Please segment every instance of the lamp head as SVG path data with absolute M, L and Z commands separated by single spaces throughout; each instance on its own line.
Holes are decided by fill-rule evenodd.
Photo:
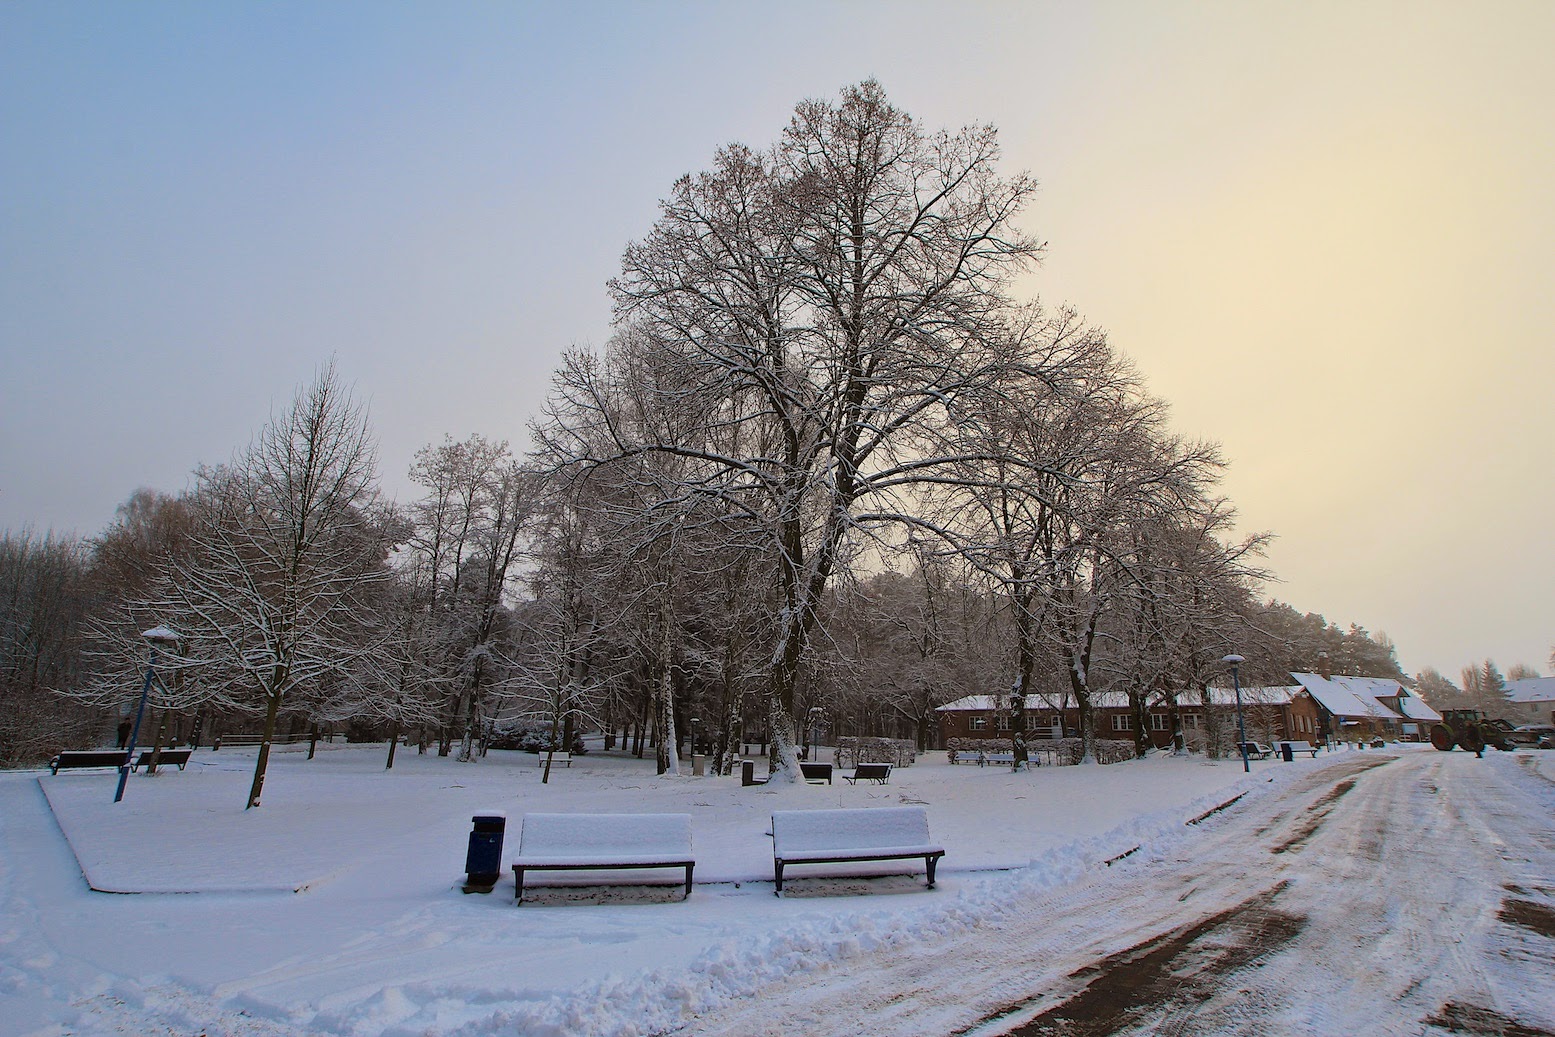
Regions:
M 1233 667 L 1243 662 L 1244 658 L 1239 655 L 1231 654 L 1224 657 L 1222 661 L 1227 664 L 1233 666 Z
M 142 632 L 141 637 L 154 647 L 159 648 L 174 648 L 182 639 L 180 635 L 167 627 L 160 625 L 151 629 Z

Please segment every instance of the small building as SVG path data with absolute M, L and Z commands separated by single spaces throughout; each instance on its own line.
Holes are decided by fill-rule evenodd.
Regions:
M 1555 725 L 1555 677 L 1534 677 L 1507 681 L 1505 686 L 1508 702 L 1506 715 L 1502 717 L 1515 725 L 1538 724 Z
M 1321 727 L 1325 738 L 1331 742 L 1368 742 L 1375 738 L 1423 740 L 1428 736 L 1430 726 L 1441 719 L 1440 715 L 1422 700 L 1413 696 L 1396 679 L 1341 675 L 1332 676 L 1313 673 L 1293 673 L 1293 677 L 1316 701 L 1320 708 Z
M 1311 741 L 1320 740 L 1320 713 L 1318 703 L 1299 685 L 1241 688 L 1243 724 L 1249 741 L 1273 742 L 1285 739 Z M 1151 745 L 1164 749 L 1172 746 L 1172 711 L 1177 710 L 1188 747 L 1203 750 L 1211 727 L 1209 713 L 1216 714 L 1223 749 L 1229 749 L 1237 739 L 1236 694 L 1233 688 L 1210 688 L 1208 706 L 1199 690 L 1178 691 L 1176 707 L 1161 702 L 1147 707 L 1144 720 Z M 952 739 L 1010 739 L 1014 726 L 1009 696 L 972 695 L 938 707 L 940 744 L 949 746 Z M 1079 708 L 1071 703 L 1055 704 L 1049 696 L 1033 695 L 1026 697 L 1026 729 L 1028 741 L 1079 736 Z M 1134 742 L 1136 717 L 1125 692 L 1101 692 L 1092 696 L 1097 738 Z

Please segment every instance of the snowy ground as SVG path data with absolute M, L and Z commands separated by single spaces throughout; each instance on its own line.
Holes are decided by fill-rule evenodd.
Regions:
M 737 778 L 655 777 L 651 761 L 593 753 L 541 784 L 533 755 L 497 752 L 475 766 L 403 752 L 385 773 L 382 746 L 335 746 L 308 761 L 301 746 L 275 754 L 261 809 L 243 811 L 254 750 L 199 751 L 187 771 L 132 778 L 124 803 L 112 804 L 113 772 L 0 774 L 0 1034 L 399 1034 L 895 1033 L 1008 1032 L 1000 1006 L 1019 1001 L 1028 1020 L 1042 1017 L 1031 998 L 1075 984 L 1057 963 L 1081 966 L 1144 939 L 1140 930 L 1241 910 L 1270 938 L 1293 928 L 1338 932 L 1345 909 L 1318 884 L 1356 869 L 1422 887 L 1414 914 L 1439 915 L 1429 897 L 1467 898 L 1493 922 L 1508 885 L 1533 920 L 1494 946 L 1502 964 L 1469 969 L 1483 990 L 1461 1002 L 1540 1034 L 1555 1016 L 1536 1007 L 1547 991 L 1555 1004 L 1555 935 L 1539 930 L 1555 898 L 1551 809 L 1555 801 L 1555 753 L 1490 754 L 1484 759 L 1412 749 L 1328 754 L 1295 762 L 1219 762 L 1165 757 L 1106 767 L 1044 768 L 1029 774 L 946 764 L 940 753 L 893 773 L 892 784 L 741 788 Z M 509 854 L 525 811 L 686 812 L 693 816 L 697 886 L 687 902 L 664 889 L 549 889 L 515 907 L 511 871 L 490 896 L 459 892 L 471 815 L 494 810 L 509 815 Z M 924 891 L 920 862 L 886 878 L 818 878 L 794 871 L 783 899 L 772 896 L 770 810 L 926 804 L 934 838 L 947 848 L 936 891 Z M 1426 807 L 1446 818 L 1415 817 L 1385 854 L 1355 833 L 1323 852 L 1296 853 L 1325 822 L 1337 830 L 1354 801 L 1356 833 L 1419 809 Z M 1341 1005 L 1328 1015 L 1261 1014 L 1313 1032 L 1354 1033 L 1357 1012 Z M 1019 962 L 1028 973 L 1038 941 L 1048 962 L 1015 989 L 981 990 L 965 972 L 996 978 Z M 1425 837 L 1452 855 L 1431 862 L 1435 883 L 1408 869 L 1409 843 Z M 937 967 L 966 993 L 940 1015 L 924 1017 Z M 1370 938 L 1412 938 L 1419 919 L 1382 917 L 1368 922 Z M 1292 890 L 1335 906 L 1320 926 L 1291 907 Z M 1386 952 L 1463 972 L 1464 963 L 1402 944 Z M 818 1002 L 856 1005 L 855 1010 L 796 1025 Z M 1478 815 L 1506 814 L 1532 831 L 1511 837 Z M 1358 1004 L 1397 994 L 1384 985 L 1355 988 Z M 1543 841 L 1535 854 L 1504 853 L 1509 839 Z M 1461 1005 L 1420 977 L 1413 985 L 1443 1005 Z M 1184 823 L 1240 795 L 1234 805 L 1193 827 Z M 1450 1012 L 1438 1032 L 1494 1032 L 1462 1027 Z M 1471 837 L 1488 847 L 1486 861 L 1465 856 Z M 1386 796 L 1335 795 L 1334 788 L 1375 788 Z M 1472 781 L 1474 800 L 1452 795 L 1457 781 Z M 1496 860 L 1521 880 L 1486 874 Z

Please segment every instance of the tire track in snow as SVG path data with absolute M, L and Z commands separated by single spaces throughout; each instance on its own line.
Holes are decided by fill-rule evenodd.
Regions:
M 960 933 L 893 948 L 876 958 L 849 959 L 771 986 L 736 1005 L 694 1019 L 676 1032 L 717 1035 L 868 1033 L 882 1037 L 938 1033 L 985 1037 L 1001 1034 L 1247 1033 L 1270 1037 L 1318 1034 L 1549 1033 L 1555 1004 L 1555 944 L 1539 929 L 1508 919 L 1544 919 L 1539 909 L 1503 905 L 1507 884 L 1517 888 L 1511 899 L 1544 906 L 1555 859 L 1548 830 L 1552 786 L 1467 756 L 1418 752 L 1398 757 L 1376 753 L 1339 762 L 1203 824 L 1203 833 L 1092 873 L 1067 887 L 1024 900 L 1012 880 L 1009 910 L 983 918 Z M 1241 934 L 1261 932 L 1271 945 L 1250 956 Z M 1130 971 L 1149 988 L 1136 999 L 1121 994 Z

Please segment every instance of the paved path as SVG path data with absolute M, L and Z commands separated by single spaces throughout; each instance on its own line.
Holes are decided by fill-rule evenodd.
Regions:
M 1200 824 L 1203 836 L 1177 845 L 1171 857 L 1126 860 L 946 938 L 915 943 L 882 956 L 801 975 L 697 1020 L 679 1032 L 723 1037 L 944 1034 L 959 1037 L 1144 1034 L 1351 1035 L 1493 1034 L 1526 1037 L 1555 1034 L 1555 789 L 1527 753 L 1517 767 L 1488 767 L 1468 754 L 1458 753 L 1362 754 L 1324 769 L 1245 810 L 1233 806 Z

